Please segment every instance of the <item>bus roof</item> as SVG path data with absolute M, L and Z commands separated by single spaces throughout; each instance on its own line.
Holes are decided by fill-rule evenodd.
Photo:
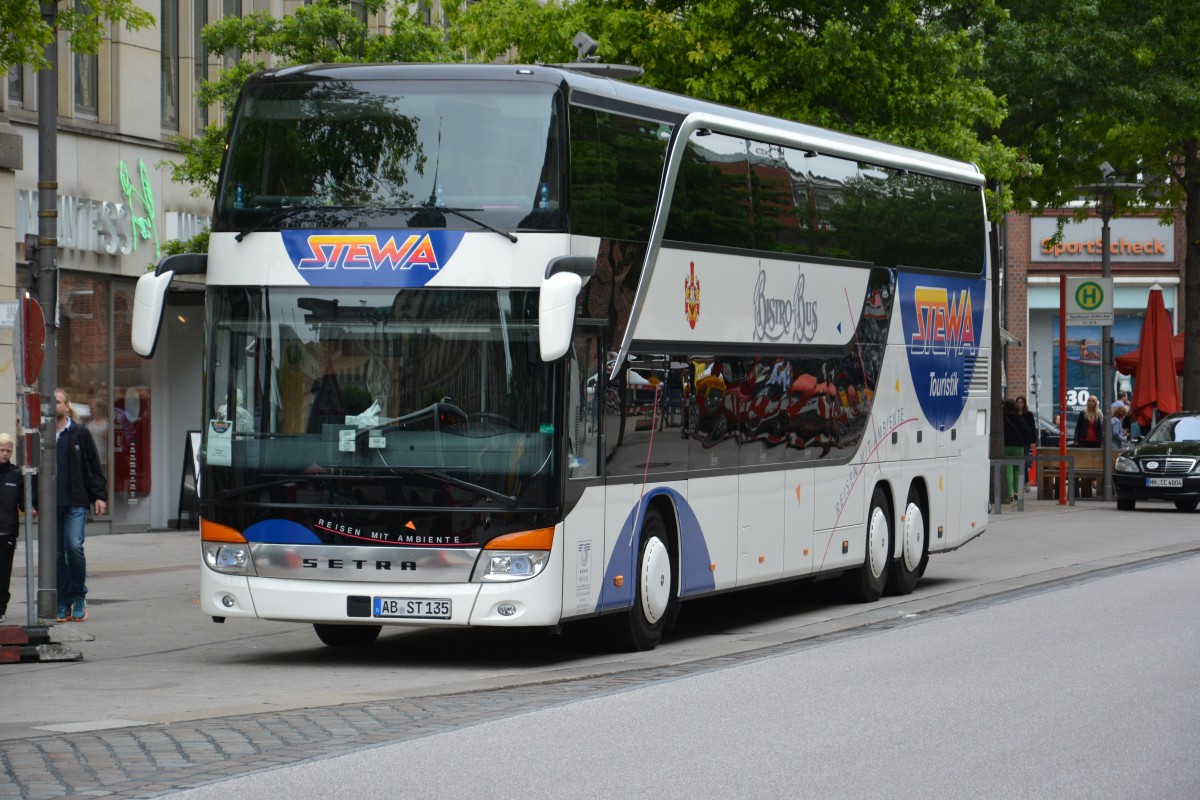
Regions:
M 556 83 L 566 87 L 574 101 L 589 105 L 589 96 L 596 103 L 610 105 L 614 110 L 636 114 L 639 109 L 649 117 L 675 122 L 695 113 L 775 130 L 793 140 L 800 139 L 817 152 L 853 157 L 869 162 L 982 186 L 985 178 L 975 165 L 926 152 L 740 109 L 571 69 L 567 66 L 504 64 L 319 64 L 289 67 L 255 73 L 246 85 L 292 80 L 333 79 L 357 81 L 378 80 L 525 80 Z

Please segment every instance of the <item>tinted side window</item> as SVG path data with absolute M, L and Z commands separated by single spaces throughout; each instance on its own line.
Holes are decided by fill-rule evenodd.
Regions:
M 670 127 L 661 123 L 573 106 L 570 113 L 571 145 L 572 232 L 577 234 L 638 241 L 648 239 L 658 196 Z
M 984 263 L 985 230 L 979 189 L 968 185 L 773 144 L 706 132 L 697 134 L 689 141 L 673 197 L 666 238 L 679 242 L 851 260 L 887 267 L 901 266 L 980 274 Z
M 677 181 L 665 235 L 670 240 L 751 249 L 754 245 L 749 187 L 749 168 L 746 139 L 719 134 L 697 132 L 693 135 L 687 146 Z

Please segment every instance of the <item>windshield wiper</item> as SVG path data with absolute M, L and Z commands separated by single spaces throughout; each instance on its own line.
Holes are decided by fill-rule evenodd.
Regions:
M 362 479 L 367 471 L 357 474 L 342 474 L 335 472 L 297 473 L 247 486 L 243 486 L 218 492 L 217 497 L 223 501 L 281 486 L 309 481 L 335 481 L 344 482 Z M 516 508 L 518 504 L 517 498 L 446 473 L 440 470 L 415 467 L 384 466 L 384 470 L 396 474 L 413 474 L 442 481 L 490 500 L 500 502 L 510 508 Z
M 462 209 L 448 206 L 430 205 L 421 205 L 419 206 L 401 206 L 385 207 L 380 210 L 386 210 L 410 212 L 435 212 L 452 213 L 487 230 L 503 236 L 515 244 L 518 240 L 515 234 L 492 225 L 466 213 L 468 211 L 480 211 L 484 209 Z
M 268 214 L 253 225 L 237 234 L 234 239 L 240 243 L 246 236 L 264 229 L 275 226 L 290 217 L 301 212 L 347 210 L 355 207 L 342 205 L 327 205 L 301 204 L 280 207 Z
M 479 496 L 502 503 L 511 508 L 516 508 L 519 500 L 514 496 L 507 495 L 479 484 L 462 479 L 439 470 L 414 467 L 405 467 L 385 465 L 385 469 L 396 474 L 415 474 L 440 480 L 473 493 Z
M 248 235 L 277 225 L 289 217 L 302 212 L 338 211 L 349 210 L 366 212 L 379 211 L 422 212 L 436 212 L 451 213 L 485 229 L 503 236 L 515 244 L 518 240 L 515 235 L 472 216 L 466 211 L 479 211 L 483 209 L 462 209 L 444 206 L 375 206 L 321 205 L 305 204 L 307 205 L 291 205 L 278 208 L 247 229 L 242 231 L 235 236 L 235 240 L 240 242 Z

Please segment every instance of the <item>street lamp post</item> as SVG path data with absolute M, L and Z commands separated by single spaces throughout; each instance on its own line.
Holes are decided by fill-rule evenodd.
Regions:
M 1103 497 L 1106 502 L 1112 500 L 1112 438 L 1111 434 L 1112 378 L 1112 367 L 1113 351 L 1111 335 L 1111 325 L 1104 325 L 1101 332 L 1102 388 L 1102 413 L 1104 417 L 1103 434 Z M 1106 191 L 1101 192 L 1099 208 L 1102 220 L 1102 276 L 1105 280 L 1111 277 L 1110 231 L 1110 220 L 1115 211 L 1115 197 L 1114 184 L 1109 183 Z
M 1101 336 L 1101 365 L 1102 401 L 1101 412 L 1104 418 L 1103 433 L 1103 499 L 1108 501 L 1113 499 L 1112 466 L 1111 408 L 1113 400 L 1112 374 L 1113 364 L 1113 344 L 1111 338 L 1111 325 L 1103 325 Z M 1101 163 L 1100 170 L 1105 182 L 1085 187 L 1097 195 L 1099 212 L 1102 220 L 1101 260 L 1102 278 L 1111 279 L 1110 221 L 1116 210 L 1116 192 L 1120 189 L 1136 191 L 1145 187 L 1142 183 L 1124 183 L 1116 181 L 1117 172 L 1108 161 Z

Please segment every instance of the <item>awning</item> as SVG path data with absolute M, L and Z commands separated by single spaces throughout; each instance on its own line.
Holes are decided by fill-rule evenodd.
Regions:
M 1013 344 L 1019 346 L 1022 344 L 1021 340 L 1002 327 L 1000 327 L 1000 335 L 1002 344 Z

